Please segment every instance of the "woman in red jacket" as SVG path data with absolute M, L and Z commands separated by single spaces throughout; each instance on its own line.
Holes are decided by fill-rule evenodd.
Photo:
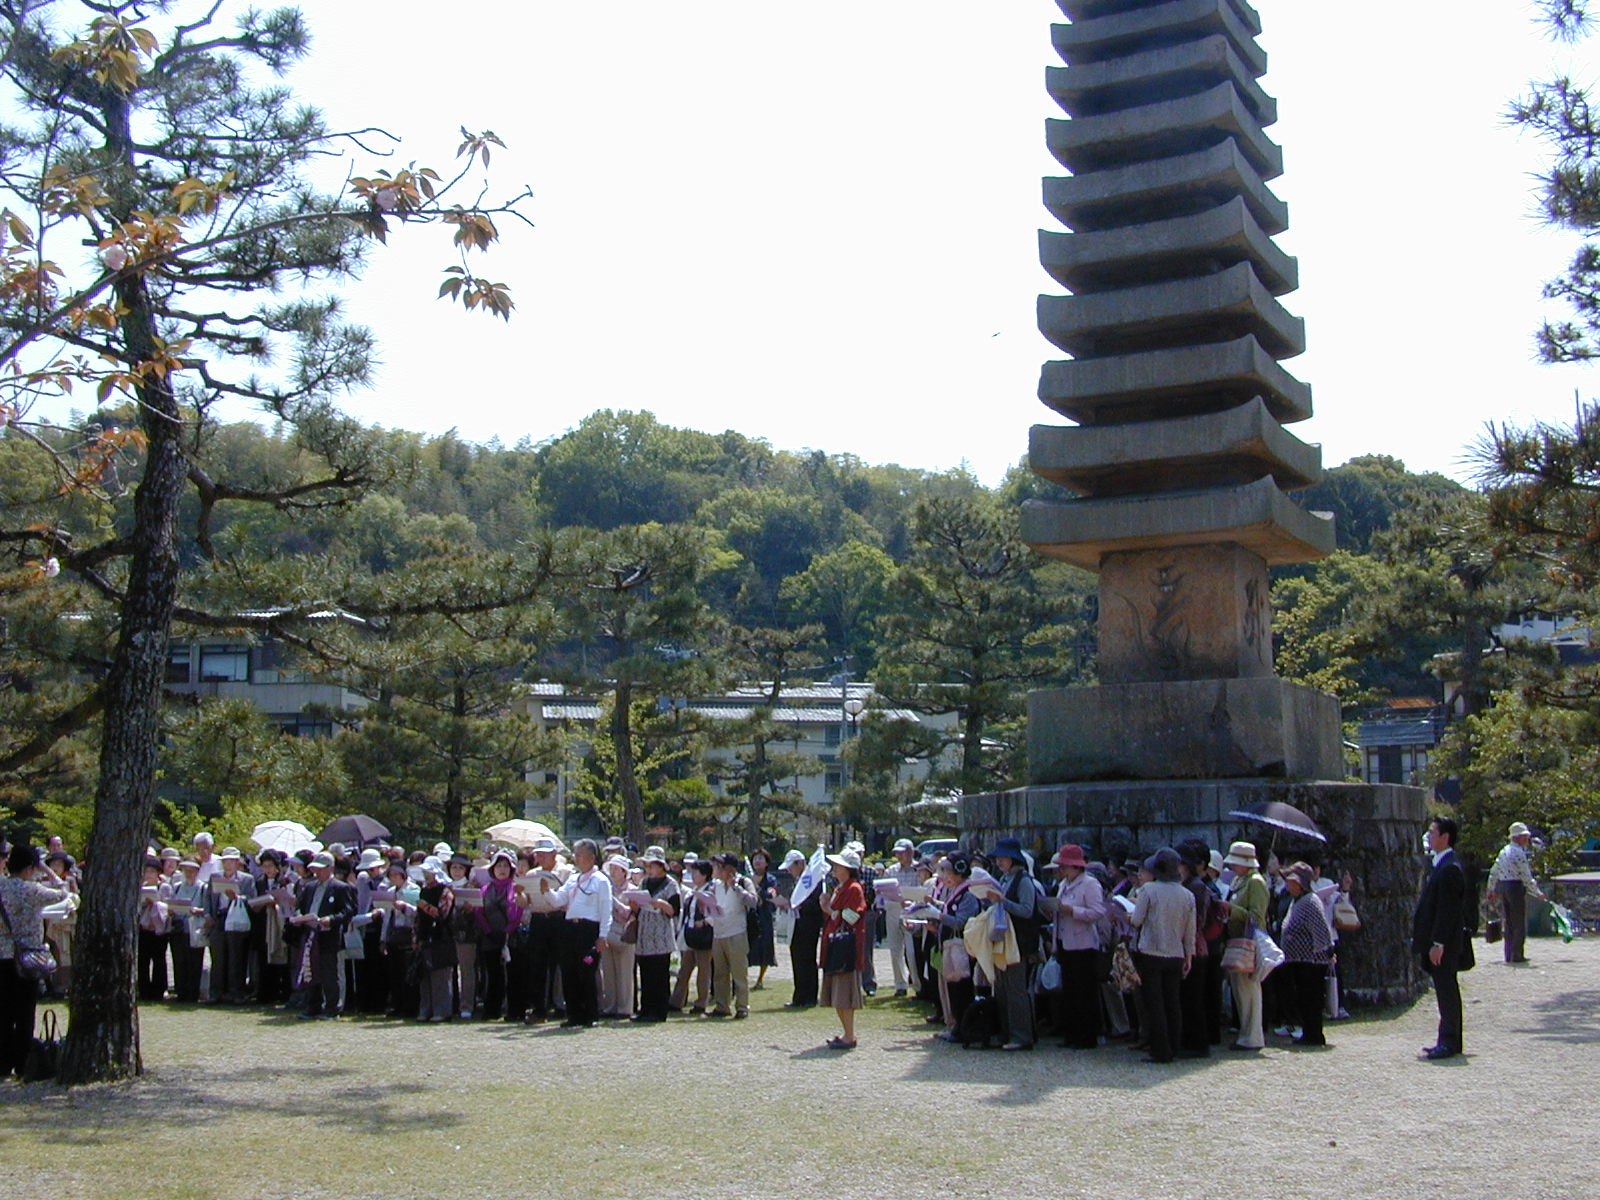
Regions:
M 820 901 L 826 918 L 819 957 L 823 975 L 820 1003 L 835 1008 L 843 1030 L 842 1035 L 829 1040 L 827 1046 L 836 1049 L 855 1048 L 854 1014 L 863 1004 L 862 977 L 869 945 L 867 938 L 869 922 L 864 919 L 868 909 L 865 892 L 860 882 L 861 862 L 859 854 L 849 849 L 828 857 L 837 886 Z

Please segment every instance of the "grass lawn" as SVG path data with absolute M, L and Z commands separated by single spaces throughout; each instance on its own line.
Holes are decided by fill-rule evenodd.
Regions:
M 821 1046 L 838 1028 L 831 1011 L 785 1012 L 786 981 L 752 995 L 752 1019 L 740 1022 L 677 1018 L 662 1027 L 613 1023 L 585 1031 L 469 1023 L 426 1026 L 371 1019 L 301 1022 L 281 1012 L 154 1006 L 143 1013 L 144 1078 L 67 1092 L 51 1085 L 0 1085 L 0 1159 L 19 1197 L 159 1197 L 163 1200 L 477 1194 L 529 1197 L 800 1195 L 899 1197 L 955 1190 L 975 1196 L 1276 1197 L 1314 1188 L 1343 1200 L 1415 1196 L 1590 1197 L 1587 1145 L 1600 1131 L 1591 1085 L 1600 1060 L 1600 937 L 1571 943 L 1530 942 L 1535 966 L 1519 970 L 1488 962 L 1464 980 L 1470 1057 L 1441 1065 L 1416 1062 L 1415 1051 L 1433 1038 L 1431 997 L 1408 1010 L 1331 1026 L 1329 1051 L 1283 1049 L 1156 1067 L 1117 1044 L 1087 1053 L 1042 1046 L 1031 1054 L 969 1052 L 931 1040 L 920 1006 L 879 995 L 859 1017 L 860 1049 L 837 1053 Z M 1528 1137 L 1507 1137 L 1507 1114 Z

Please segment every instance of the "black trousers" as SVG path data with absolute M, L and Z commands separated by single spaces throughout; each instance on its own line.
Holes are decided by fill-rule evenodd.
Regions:
M 819 977 L 818 954 L 821 929 L 821 924 L 817 922 L 797 920 L 792 930 L 789 948 L 794 979 L 794 990 L 792 1002 L 798 1005 L 814 1005 L 818 1002 L 819 990 Z
M 0 959 L 0 1079 L 21 1071 L 31 1048 L 39 990 L 36 982 L 21 979 L 16 972 L 14 959 Z
M 1458 1052 L 1463 1049 L 1463 1026 L 1462 1003 L 1456 964 L 1448 959 L 1439 966 L 1434 967 L 1425 953 L 1422 957 L 1423 970 L 1432 978 L 1439 1014 L 1439 1020 L 1437 1046 Z
M 542 1020 L 549 1012 L 551 986 L 560 962 L 564 933 L 565 919 L 563 914 L 557 913 L 533 913 L 524 939 L 515 939 L 512 946 L 514 987 L 507 1003 L 507 1018 L 520 1020 L 526 1012 Z
M 174 969 L 176 999 L 180 1002 L 192 1004 L 198 1002 L 204 959 L 204 948 L 191 947 L 188 933 L 181 922 L 168 936 Z
M 1497 883 L 1496 889 L 1503 906 L 1504 961 L 1511 963 L 1526 961 L 1525 944 L 1527 929 L 1527 895 L 1526 886 L 1521 880 L 1508 880 Z
M 497 1020 L 506 1004 L 507 972 L 503 955 L 507 935 L 503 932 L 484 933 L 480 941 L 477 958 L 477 966 L 480 982 L 477 1003 L 480 1017 Z
M 1100 956 L 1096 948 L 1073 950 L 1058 950 L 1055 955 L 1061 967 L 1062 986 L 1059 995 L 1059 1016 L 1058 1030 L 1066 1047 L 1078 1049 L 1093 1049 L 1097 1047 L 1100 1030 L 1099 966 Z
M 1150 1057 L 1157 1061 L 1171 1061 L 1182 1034 L 1181 988 L 1183 959 L 1136 953 L 1134 957 L 1141 981 L 1140 993 L 1143 1022 L 1141 1032 L 1149 1047 Z
M 1304 1045 L 1325 1045 L 1323 1018 L 1326 996 L 1327 964 L 1289 961 L 1282 966 L 1292 990 L 1295 1018 L 1302 1031 L 1299 1040 Z
M 382 957 L 382 931 L 375 920 L 363 929 L 363 959 L 354 964 L 357 985 L 356 1003 L 360 1012 L 368 1014 L 382 1014 L 387 1010 L 387 974 Z
M 670 974 L 670 954 L 638 955 L 635 960 L 640 980 L 640 996 L 639 1015 L 646 1020 L 665 1020 L 668 1014 L 671 993 Z
M 1189 975 L 1180 980 L 1181 1035 L 1176 1039 L 1177 1049 L 1187 1057 L 1208 1057 L 1211 1042 L 1208 1018 L 1209 956 L 1193 958 Z
M 392 941 L 384 946 L 384 959 L 387 989 L 387 1015 L 407 1019 L 414 1018 L 418 1011 L 418 988 L 416 982 L 409 977 L 413 949 L 405 941 Z M 399 931 L 409 936 L 409 930 Z
M 148 1002 L 157 1001 L 164 997 L 168 981 L 167 958 L 168 934 L 154 933 L 141 927 L 138 931 L 137 946 L 137 996 L 140 1001 Z
M 599 1013 L 597 985 L 599 923 L 591 920 L 564 920 L 561 972 L 568 1024 L 591 1025 L 597 1021 Z
M 314 933 L 313 954 L 316 979 L 308 996 L 306 1012 L 313 1014 L 321 1013 L 336 1014 L 340 1011 L 340 966 L 339 953 L 342 935 L 328 935 Z
M 1207 1043 L 1212 1046 L 1221 1045 L 1223 1026 L 1223 979 L 1222 956 L 1225 946 L 1223 938 L 1208 943 L 1208 955 L 1203 959 L 1197 958 L 1191 972 L 1198 970 L 1203 972 L 1205 1009 L 1204 1014 L 1204 1027 Z

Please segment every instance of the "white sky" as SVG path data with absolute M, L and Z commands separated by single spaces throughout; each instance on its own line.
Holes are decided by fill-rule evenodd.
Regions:
M 1063 423 L 1034 398 L 1040 363 L 1059 354 L 1035 330 L 1035 295 L 1057 289 L 1037 265 L 1036 230 L 1057 227 L 1039 203 L 1040 176 L 1060 173 L 1044 148 L 1043 119 L 1058 114 L 1042 89 L 1058 7 L 1050 0 L 814 0 L 800 5 L 731 0 L 528 0 L 454 8 L 434 3 L 312 0 L 304 5 L 318 41 L 290 81 L 338 125 L 381 124 L 407 138 L 397 158 L 447 165 L 461 126 L 495 129 L 510 147 L 494 164 L 501 184 L 533 186 L 535 231 L 509 224 L 484 273 L 511 284 L 519 307 L 510 325 L 432 301 L 448 252 L 435 234 L 393 239 L 351 296 L 352 314 L 377 328 L 384 364 L 377 387 L 347 403 L 363 419 L 479 440 L 555 437 L 597 407 L 648 408 L 665 422 L 937 470 L 965 462 L 990 483 L 1024 452 L 1030 423 Z M 1318 416 L 1295 431 L 1322 446 L 1329 466 L 1370 451 L 1461 476 L 1461 451 L 1491 419 L 1565 418 L 1595 387 L 1592 369 L 1536 365 L 1531 332 L 1550 306 L 1539 293 L 1579 244 L 1533 221 L 1532 177 L 1542 150 L 1502 124 L 1507 100 L 1564 61 L 1585 82 L 1600 59 L 1600 41 L 1573 51 L 1546 41 L 1524 0 L 1392 0 L 1379 7 L 1296 0 L 1258 0 L 1287 173 L 1273 185 L 1292 210 L 1282 247 L 1300 258 L 1302 286 L 1286 303 L 1307 321 L 1310 352 L 1287 365 L 1313 386 Z

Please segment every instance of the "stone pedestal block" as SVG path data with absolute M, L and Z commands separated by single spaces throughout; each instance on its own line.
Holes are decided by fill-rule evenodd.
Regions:
M 1030 785 L 1094 780 L 1282 778 L 1338 778 L 1344 774 L 1339 706 L 1335 697 L 1314 689 L 1270 677 L 1104 685 L 1097 687 L 1037 691 L 1030 694 L 1028 714 L 1028 776 Z
M 1099 588 L 1098 671 L 1100 682 L 1110 684 L 1264 677 L 1272 675 L 1269 586 L 1265 561 L 1237 545 L 1225 544 L 1109 554 L 1101 563 Z
M 971 848 L 988 848 L 1000 837 L 1015 836 L 1041 860 L 1067 841 L 1084 846 L 1089 858 L 1112 863 L 1196 836 L 1222 851 L 1235 839 L 1252 840 L 1263 856 L 1275 852 L 1284 865 L 1309 852 L 1317 855 L 1332 878 L 1348 869 L 1354 880 L 1353 899 L 1363 923 L 1362 930 L 1341 935 L 1338 957 L 1348 1006 L 1400 1005 L 1416 997 L 1422 982 L 1417 959 L 1409 951 L 1410 922 L 1425 869 L 1418 838 L 1428 819 L 1426 790 L 1396 785 L 1247 779 L 1223 781 L 1179 780 L 1066 784 L 971 795 L 961 801 L 962 842 Z M 1330 841 L 1324 846 L 1229 817 L 1227 813 L 1272 800 L 1288 802 L 1309 815 Z

